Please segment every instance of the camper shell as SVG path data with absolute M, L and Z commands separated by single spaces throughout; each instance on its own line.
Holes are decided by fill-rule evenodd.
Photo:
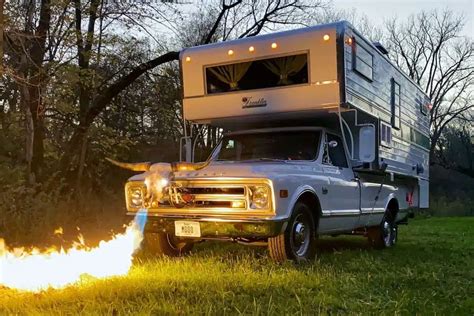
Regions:
M 359 166 L 360 171 L 382 171 L 395 176 L 416 178 L 419 185 L 419 207 L 428 208 L 429 158 L 429 120 L 430 100 L 417 84 L 391 62 L 383 48 L 377 42 L 376 46 L 358 33 L 350 23 L 344 21 L 335 23 L 190 48 L 183 50 L 180 55 L 184 95 L 183 102 L 185 119 L 200 124 L 210 124 L 229 130 L 238 130 L 260 126 L 304 125 L 308 124 L 341 128 L 353 166 Z M 359 155 L 361 144 L 359 130 L 366 125 L 373 125 L 376 130 L 376 149 L 374 162 L 366 164 Z M 279 80 L 275 73 L 279 70 L 286 71 Z M 261 70 L 269 64 L 272 69 Z M 342 120 L 334 119 L 336 114 Z

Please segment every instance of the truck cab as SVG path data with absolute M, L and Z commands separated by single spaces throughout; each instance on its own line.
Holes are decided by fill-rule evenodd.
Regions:
M 210 125 L 224 132 L 219 143 L 205 162 L 195 162 L 193 152 L 198 138 L 192 134 L 193 128 L 185 128 L 181 146 L 185 149 L 180 162 L 164 163 L 115 164 L 143 173 L 131 177 L 125 187 L 128 215 L 133 216 L 141 210 L 147 210 L 145 245 L 157 254 L 179 255 L 190 251 L 194 243 L 209 240 L 224 240 L 253 245 L 267 245 L 272 259 L 303 261 L 313 259 L 316 249 L 316 240 L 320 235 L 355 234 L 366 236 L 374 246 L 381 248 L 395 246 L 398 233 L 397 224 L 405 221 L 412 209 L 428 207 L 429 163 L 429 100 L 422 90 L 404 74 L 376 47 L 369 42 L 345 21 L 336 23 L 189 48 L 180 53 L 183 88 L 183 115 L 189 126 Z

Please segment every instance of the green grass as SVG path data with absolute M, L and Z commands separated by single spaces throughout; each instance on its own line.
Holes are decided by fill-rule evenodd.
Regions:
M 399 243 L 395 248 L 381 251 L 368 248 L 365 239 L 360 237 L 329 237 L 321 240 L 321 253 L 314 263 L 303 265 L 286 264 L 276 265 L 267 258 L 265 250 L 222 243 L 206 243 L 199 245 L 191 256 L 175 259 L 139 260 L 128 276 L 103 280 L 86 280 L 81 284 L 61 290 L 50 290 L 34 294 L 0 288 L 0 314 L 107 314 L 111 315 L 134 314 L 284 314 L 403 314 L 474 315 L 474 217 L 465 218 L 434 218 L 411 221 L 409 226 L 400 226 Z

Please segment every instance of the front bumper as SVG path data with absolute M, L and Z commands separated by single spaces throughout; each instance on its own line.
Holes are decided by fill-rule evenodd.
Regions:
M 273 219 L 245 218 L 234 218 L 230 219 L 224 218 L 207 217 L 190 215 L 164 215 L 156 214 L 148 214 L 145 229 L 148 232 L 162 232 L 175 235 L 175 221 L 192 221 L 200 223 L 201 235 L 201 239 L 212 238 L 265 238 L 277 236 L 285 231 L 287 220 Z M 132 217 L 137 214 L 129 212 L 127 215 Z

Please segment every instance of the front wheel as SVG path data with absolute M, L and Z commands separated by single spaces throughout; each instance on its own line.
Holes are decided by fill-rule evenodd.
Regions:
M 190 252 L 194 244 L 195 243 L 178 239 L 174 236 L 166 233 L 156 233 L 146 232 L 144 238 L 144 249 L 146 253 L 156 256 L 162 256 L 162 255 L 174 257 L 181 256 L 186 254 Z
M 289 222 L 285 232 L 275 237 L 269 238 L 268 243 L 269 254 L 272 259 L 277 262 L 282 262 L 288 260 L 293 260 L 297 262 L 302 262 L 310 260 L 314 258 L 316 253 L 316 230 L 311 210 L 305 203 L 297 202 L 294 208 Z

